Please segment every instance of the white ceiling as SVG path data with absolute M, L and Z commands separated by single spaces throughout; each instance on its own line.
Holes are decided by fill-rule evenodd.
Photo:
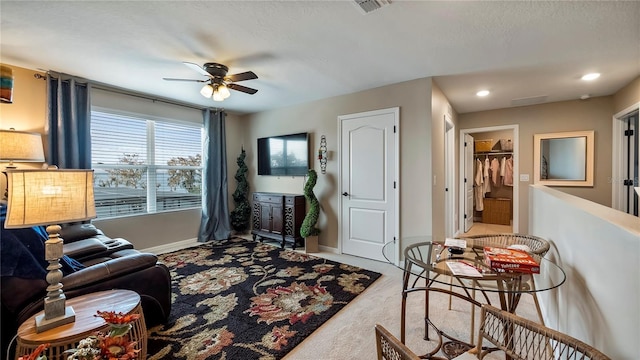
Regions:
M 600 96 L 613 94 L 640 74 L 640 1 L 394 1 L 388 6 L 365 14 L 351 1 L 2 1 L 0 5 L 0 60 L 4 63 L 32 69 L 53 70 L 128 89 L 199 105 L 223 107 L 230 112 L 251 113 L 359 91 L 414 79 L 432 76 L 459 113 L 510 107 L 513 99 L 546 96 L 548 102 L 577 99 L 582 95 Z M 203 78 L 180 62 L 218 62 L 228 65 L 230 74 L 253 70 L 260 78 L 239 83 L 260 90 L 254 96 L 232 91 L 231 97 L 219 104 L 198 94 L 201 84 L 163 81 L 162 77 Z M 582 74 L 595 71 L 603 74 L 598 80 L 589 83 L 579 80 Z M 476 90 L 487 88 L 493 92 L 488 98 L 475 97 Z

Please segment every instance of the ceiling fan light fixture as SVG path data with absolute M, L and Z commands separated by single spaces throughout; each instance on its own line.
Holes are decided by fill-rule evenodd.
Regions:
M 230 92 L 228 88 L 225 84 L 221 84 L 218 88 L 217 90 L 223 98 L 224 99 L 228 98 L 230 96 Z
M 207 98 L 211 97 L 213 95 L 214 91 L 213 87 L 209 84 L 207 84 L 203 86 L 200 92 L 202 96 L 206 97 Z
M 212 97 L 214 101 L 216 101 L 220 102 L 224 100 L 224 98 L 220 92 L 216 89 L 213 93 Z

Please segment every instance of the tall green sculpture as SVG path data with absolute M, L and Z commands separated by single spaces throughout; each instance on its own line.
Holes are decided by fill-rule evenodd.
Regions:
M 248 198 L 249 185 L 247 179 L 247 173 L 248 169 L 245 163 L 246 153 L 243 147 L 241 152 L 237 159 L 238 170 L 235 175 L 235 179 L 237 183 L 237 187 L 232 196 L 236 208 L 230 213 L 231 225 L 235 231 L 242 233 L 249 229 L 251 210 Z
M 300 231 L 300 235 L 305 238 L 318 235 L 321 230 L 315 227 L 319 216 L 320 208 L 319 203 L 313 191 L 313 189 L 317 181 L 317 174 L 315 170 L 311 169 L 308 172 L 308 179 L 304 187 L 304 194 L 305 198 L 310 204 L 309 210 L 304 219 Z

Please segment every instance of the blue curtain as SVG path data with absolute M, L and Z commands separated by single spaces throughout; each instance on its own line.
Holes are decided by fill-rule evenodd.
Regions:
M 90 92 L 90 85 L 86 82 L 80 82 L 75 79 L 65 79 L 47 74 L 47 115 L 48 137 L 48 163 L 57 166 L 62 169 L 91 169 L 91 147 L 90 124 L 91 113 Z
M 208 109 L 203 110 L 205 134 L 203 157 L 202 215 L 198 238 L 199 243 L 211 240 L 229 239 L 231 233 L 230 216 L 228 206 L 228 195 L 225 130 L 225 115 L 223 111 L 212 111 Z

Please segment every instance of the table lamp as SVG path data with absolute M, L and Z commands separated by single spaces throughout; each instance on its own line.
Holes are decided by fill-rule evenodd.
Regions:
M 59 260 L 63 255 L 63 239 L 58 235 L 61 228 L 58 224 L 87 220 L 96 217 L 93 184 L 93 170 L 28 169 L 24 170 L 7 169 L 8 183 L 8 201 L 5 228 L 23 228 L 42 225 L 47 225 L 48 240 L 45 241 L 45 258 L 49 263 L 46 279 L 48 283 L 47 294 L 44 300 L 44 313 L 36 316 L 36 332 L 41 332 L 75 321 L 75 313 L 71 307 L 66 305 L 66 298 L 63 292 L 61 281 L 63 276 Z
M 10 161 L 6 168 L 11 169 L 16 168 L 13 163 L 14 161 L 21 162 L 44 162 L 45 160 L 41 134 L 21 131 L 16 131 L 13 127 L 9 130 L 0 130 L 0 161 Z M 2 201 L 7 198 L 6 184 L 4 182 L 4 176 L 1 181 L 3 191 Z
M 37 133 L 18 131 L 11 129 L 9 130 L 0 130 L 0 160 L 9 161 L 7 168 L 15 168 L 13 162 L 45 162 L 41 134 Z

